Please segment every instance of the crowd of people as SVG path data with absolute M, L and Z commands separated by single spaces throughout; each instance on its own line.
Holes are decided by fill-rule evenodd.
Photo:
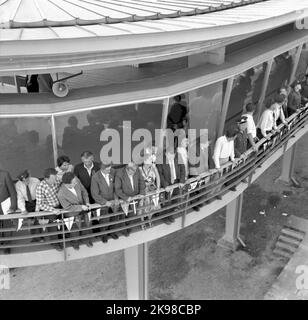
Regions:
M 132 225 L 137 220 L 129 219 L 145 213 L 139 220 L 141 228 L 145 229 L 152 226 L 151 218 L 153 214 L 160 216 L 160 207 L 167 207 L 163 214 L 163 223 L 170 224 L 175 221 L 173 211 L 181 207 L 179 195 L 187 180 L 203 173 L 209 168 L 219 172 L 228 161 L 235 162 L 244 157 L 249 148 L 257 151 L 257 141 L 264 138 L 268 139 L 270 134 L 275 133 L 280 123 L 287 124 L 286 118 L 298 111 L 308 102 L 308 76 L 306 80 L 303 84 L 296 81 L 292 84 L 290 93 L 286 88 L 280 88 L 267 108 L 263 112 L 257 124 L 254 121 L 255 104 L 249 102 L 236 124 L 226 129 L 224 134 L 216 140 L 212 156 L 208 156 L 209 144 L 202 142 L 199 136 L 191 146 L 187 136 L 177 137 L 175 148 L 167 147 L 163 152 L 164 162 L 157 164 L 157 149 L 153 147 L 145 150 L 142 165 L 131 162 L 116 169 L 111 162 L 96 162 L 92 151 L 84 151 L 81 155 L 81 162 L 73 166 L 68 156 L 63 155 L 58 158 L 56 168 L 47 168 L 44 172 L 43 179 L 33 178 L 28 170 L 24 170 L 17 177 L 18 181 L 14 184 L 8 172 L 0 169 L 0 203 L 10 198 L 10 207 L 6 213 L 16 212 L 18 209 L 24 214 L 31 212 L 48 212 L 48 214 L 28 219 L 35 228 L 31 228 L 32 242 L 45 242 L 44 229 L 56 235 L 51 236 L 57 250 L 63 250 L 62 234 L 57 231 L 57 226 L 47 224 L 57 221 L 61 212 L 67 222 L 66 227 L 69 231 L 64 236 L 69 240 L 72 236 L 71 244 L 78 251 L 81 237 L 89 248 L 93 246 L 92 239 L 99 237 L 105 244 L 109 237 L 116 239 L 121 235 L 130 236 Z M 181 103 L 181 98 L 177 97 L 168 120 L 168 126 L 174 130 L 185 127 L 187 122 L 187 111 Z M 0 220 L 0 228 L 9 228 L 11 224 L 10 220 Z M 199 160 L 197 164 L 190 161 L 192 155 L 197 155 Z M 192 208 L 198 212 L 202 205 L 198 204 Z M 0 204 L 0 214 L 5 214 L 2 207 Z M 8 236 L 9 232 L 2 232 L 2 236 Z M 213 166 L 208 163 L 212 157 Z M 137 202 L 136 196 L 140 196 Z

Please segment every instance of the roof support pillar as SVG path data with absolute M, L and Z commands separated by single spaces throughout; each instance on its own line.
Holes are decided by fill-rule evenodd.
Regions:
M 295 160 L 296 148 L 296 142 L 291 148 L 284 152 L 282 163 L 282 167 L 281 174 L 278 179 L 279 181 L 283 181 L 284 182 L 289 183 L 292 181 L 293 177 L 293 173 Z
M 236 250 L 239 244 L 239 240 L 240 226 L 242 210 L 243 194 L 242 192 L 240 195 L 226 206 L 226 216 L 225 235 L 218 241 L 218 245 L 227 249 Z
M 148 300 L 148 246 L 147 242 L 142 244 L 127 248 L 124 250 L 125 260 L 126 279 L 127 291 L 127 300 Z

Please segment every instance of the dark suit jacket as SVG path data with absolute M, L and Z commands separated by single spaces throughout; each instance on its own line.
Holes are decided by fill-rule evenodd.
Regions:
M 17 195 L 15 187 L 10 175 L 7 171 L 0 170 L 0 203 L 10 197 L 11 199 L 11 209 L 16 210 L 17 208 Z M 3 214 L 2 209 L 0 204 L 0 214 Z
M 62 184 L 58 192 L 58 197 L 63 209 L 70 211 L 82 211 L 82 207 L 81 206 L 86 204 L 89 203 L 89 199 L 88 194 L 86 190 L 82 185 L 83 184 L 79 183 L 75 186 L 75 189 L 77 193 L 77 197 L 69 190 L 67 188 L 64 184 Z
M 86 189 L 90 198 L 91 203 L 93 199 L 93 198 L 91 194 L 91 180 L 93 176 L 96 172 L 100 170 L 100 164 L 96 162 L 93 162 L 94 167 L 93 167 L 91 172 L 91 176 L 90 176 L 85 168 L 83 163 L 77 164 L 74 169 L 74 174 L 75 174 Z
M 110 182 L 110 183 L 109 187 L 105 179 L 100 170 L 95 173 L 92 178 L 91 187 L 91 192 L 92 196 L 96 203 L 103 205 L 108 201 L 115 200 L 116 196 L 114 190 L 115 175 L 115 171 L 116 170 L 112 169 L 109 176 Z
M 138 167 L 133 177 L 134 186 L 134 190 L 133 190 L 131 185 L 130 180 L 126 171 L 126 167 L 122 167 L 124 168 L 119 169 L 116 175 L 115 180 L 115 192 L 118 197 L 126 201 L 128 197 L 132 197 L 138 195 L 145 195 L 145 182 L 143 177 Z
M 171 172 L 170 167 L 168 163 L 163 163 L 165 164 L 157 164 L 157 168 L 159 173 L 161 182 L 161 186 L 164 188 L 171 185 Z M 179 165 L 177 155 L 174 160 L 176 174 L 176 178 L 175 183 L 185 183 L 185 166 L 184 164 L 180 164 Z

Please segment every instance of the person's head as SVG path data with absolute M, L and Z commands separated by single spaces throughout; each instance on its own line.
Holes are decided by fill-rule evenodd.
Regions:
M 129 162 L 126 166 L 126 170 L 128 174 L 129 175 L 133 176 L 137 170 L 138 169 L 137 165 L 133 162 Z
M 228 141 L 231 141 L 235 139 L 238 133 L 238 128 L 234 127 L 236 126 L 232 126 L 228 128 L 227 129 L 225 135 Z
M 71 116 L 70 118 L 69 116 L 68 122 L 69 126 L 74 127 L 74 128 L 78 126 L 78 120 L 75 116 Z
M 173 98 L 176 102 L 180 102 L 182 99 L 181 95 L 176 95 L 178 96 L 174 96 Z
M 44 177 L 46 181 L 50 184 L 52 184 L 56 183 L 57 173 L 57 171 L 53 168 L 49 168 L 44 171 Z
M 250 102 L 251 103 L 247 103 L 245 107 L 247 113 L 249 113 L 253 114 L 255 110 L 255 106 L 254 104 Z
M 86 167 L 91 167 L 93 163 L 94 159 L 94 156 L 92 152 L 90 151 L 85 151 L 83 152 L 82 152 L 81 156 L 81 160 Z
M 285 96 L 283 97 L 287 97 L 288 95 L 288 91 L 286 87 L 281 87 L 278 92 L 278 94 L 283 95 Z
M 109 174 L 111 172 L 112 166 L 112 162 L 101 162 L 101 171 L 105 174 Z
M 57 162 L 58 167 L 63 171 L 64 171 L 64 172 L 68 170 L 70 165 L 70 158 L 67 156 L 63 155 L 63 156 L 58 157 Z
M 27 169 L 25 170 L 17 176 L 17 179 L 20 181 L 26 183 L 24 184 L 29 184 L 30 180 L 30 173 Z
M 278 104 L 282 105 L 283 104 L 285 100 L 285 96 L 283 94 L 279 94 L 275 96 L 274 101 Z
M 295 92 L 299 92 L 301 89 L 301 85 L 299 81 L 297 80 L 293 82 L 291 86 L 292 88 Z
M 237 122 L 239 130 L 241 131 L 245 131 L 247 128 L 247 116 L 242 116 L 240 120 Z
M 62 183 L 66 185 L 67 187 L 72 188 L 78 183 L 77 180 L 77 179 L 74 173 L 70 172 L 66 172 L 62 177 Z

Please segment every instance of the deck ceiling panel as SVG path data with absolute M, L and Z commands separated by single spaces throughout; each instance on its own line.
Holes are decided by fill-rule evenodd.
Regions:
M 0 28 L 17 28 L 38 27 L 87 24 L 106 23 L 114 23 L 128 21 L 133 21 L 170 18 L 207 13 L 219 10 L 227 9 L 257 2 L 271 1 L 269 0 L 209 0 L 201 1 L 179 0 L 73 0 L 0 0 Z

